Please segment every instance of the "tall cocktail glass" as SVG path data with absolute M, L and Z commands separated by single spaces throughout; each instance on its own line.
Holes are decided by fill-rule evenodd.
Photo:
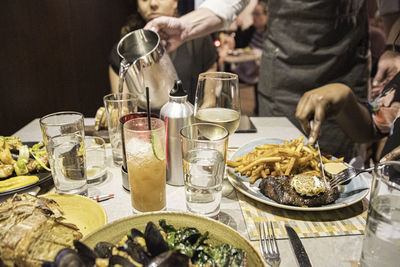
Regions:
M 115 165 L 120 166 L 122 165 L 123 159 L 122 143 L 120 121 L 121 117 L 127 114 L 133 113 L 137 111 L 137 98 L 133 94 L 129 93 L 114 93 L 107 95 L 103 98 L 107 116 L 108 128 L 112 150 L 113 160 Z
M 365 236 L 363 244 L 360 266 L 398 266 L 400 259 L 400 169 L 400 161 L 388 162 L 377 164 L 373 172 L 373 177 Z
M 206 123 L 197 123 L 182 128 L 180 132 L 181 138 L 183 165 L 186 202 L 187 210 L 193 213 L 213 218 L 217 218 L 220 211 L 220 203 L 222 195 L 222 184 L 225 167 L 225 160 L 227 149 L 229 133 L 227 129 L 216 124 Z
M 133 211 L 137 213 L 164 210 L 166 206 L 166 175 L 165 125 L 163 121 L 157 118 L 151 118 L 151 130 L 148 129 L 148 118 L 135 118 L 124 123 L 124 133 L 126 154 L 131 198 Z
M 57 192 L 62 193 L 69 193 L 87 195 L 87 181 L 85 155 L 84 142 L 84 118 L 82 114 L 77 112 L 58 112 L 44 116 L 40 120 L 40 124 L 45 145 L 48 153 L 50 165 L 55 186 Z

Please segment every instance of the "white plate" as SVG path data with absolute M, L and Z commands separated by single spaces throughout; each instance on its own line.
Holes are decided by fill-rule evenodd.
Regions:
M 337 209 L 349 206 L 363 199 L 368 194 L 369 190 L 368 185 L 360 175 L 352 179 L 350 183 L 340 187 L 340 197 L 333 203 L 316 207 L 302 207 L 280 204 L 263 195 L 260 191 L 258 187 L 262 179 L 258 179 L 253 185 L 249 183 L 250 178 L 243 176 L 238 173 L 235 173 L 233 168 L 229 167 L 227 169 L 229 181 L 238 191 L 251 198 L 262 203 L 276 207 L 292 210 L 305 211 L 320 211 Z M 257 146 L 265 144 L 283 144 L 285 140 L 277 139 L 260 139 L 247 144 L 238 149 L 232 156 L 231 160 L 250 152 Z

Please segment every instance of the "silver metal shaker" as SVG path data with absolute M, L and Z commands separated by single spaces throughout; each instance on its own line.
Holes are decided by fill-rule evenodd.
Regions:
M 193 119 L 193 105 L 187 101 L 187 94 L 182 85 L 181 80 L 176 80 L 174 86 L 169 95 L 169 101 L 160 109 L 160 117 L 164 120 L 166 127 L 166 133 L 167 137 L 166 141 L 167 161 L 167 183 L 171 185 L 184 185 L 184 179 L 181 148 L 180 139 L 180 129 L 192 123 Z

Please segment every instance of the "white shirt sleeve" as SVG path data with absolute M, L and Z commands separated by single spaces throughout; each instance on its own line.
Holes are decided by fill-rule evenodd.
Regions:
M 249 0 L 207 0 L 201 4 L 199 8 L 206 8 L 210 10 L 224 21 L 224 24 L 225 28 L 229 28 L 229 27 L 235 20 L 237 16 L 247 5 L 249 2 Z

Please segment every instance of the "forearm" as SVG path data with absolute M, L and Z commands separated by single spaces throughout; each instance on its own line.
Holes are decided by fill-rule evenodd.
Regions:
M 204 2 L 200 7 L 200 8 L 181 17 L 181 21 L 186 25 L 189 25 L 189 30 L 186 34 L 186 39 L 188 40 L 196 38 L 220 30 L 224 28 L 228 28 L 231 23 L 233 23 L 239 13 L 246 7 L 250 0 L 233 0 L 215 1 L 210 0 Z
M 346 102 L 336 117 L 336 121 L 342 129 L 350 138 L 356 142 L 363 143 L 374 140 L 377 136 L 373 123 L 371 115 L 365 106 L 358 102 L 355 95 L 351 92 L 350 92 Z
M 188 29 L 185 35 L 185 40 L 189 40 L 197 38 L 211 33 L 222 29 L 224 24 L 223 20 L 210 10 L 205 8 L 200 8 L 183 16 L 180 19 L 184 25 L 188 25 Z

